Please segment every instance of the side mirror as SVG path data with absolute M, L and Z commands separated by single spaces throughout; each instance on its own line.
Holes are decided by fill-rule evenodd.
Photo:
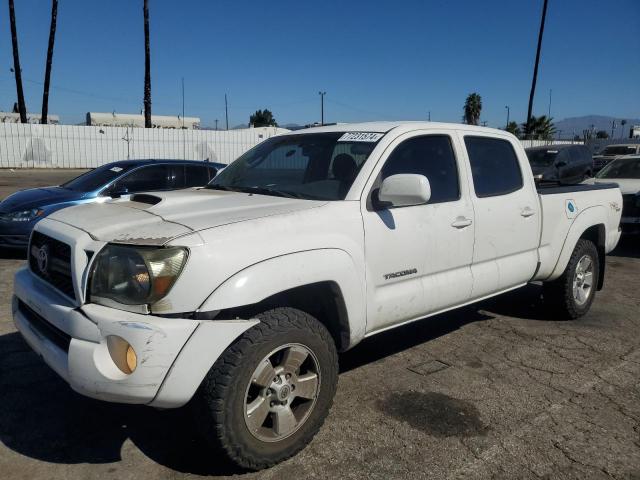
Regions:
M 381 207 L 401 207 L 425 204 L 428 202 L 431 196 L 431 190 L 429 181 L 425 176 L 417 174 L 395 174 L 384 179 L 378 193 L 378 202 Z

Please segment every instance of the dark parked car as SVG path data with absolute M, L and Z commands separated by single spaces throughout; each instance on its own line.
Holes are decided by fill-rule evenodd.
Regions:
M 597 172 L 613 160 L 621 156 L 640 154 L 640 144 L 616 144 L 614 145 L 609 145 L 593 156 L 594 166 L 594 170 Z
M 72 205 L 97 201 L 102 198 L 114 198 L 127 194 L 148 191 L 174 190 L 206 185 L 226 165 L 210 162 L 171 160 L 132 160 L 110 163 L 92 170 L 59 186 L 36 188 L 16 192 L 0 202 L 0 247 L 12 247 L 23 248 L 27 246 L 30 233 L 36 223 L 53 212 Z
M 538 183 L 551 182 L 565 184 L 574 184 L 579 183 L 587 178 L 592 176 L 593 170 L 593 162 L 590 150 L 585 145 L 553 145 L 549 146 L 527 148 L 526 151 L 533 173 L 534 177 Z

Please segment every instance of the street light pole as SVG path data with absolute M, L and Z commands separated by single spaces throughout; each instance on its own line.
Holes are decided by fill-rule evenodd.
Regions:
M 326 91 L 321 91 L 317 92 L 319 93 L 321 100 L 321 126 L 324 125 L 324 96 L 326 95 Z
M 507 117 L 505 130 L 507 130 L 509 125 L 510 119 L 510 108 L 507 104 L 505 107 L 507 111 Z
M 227 99 L 227 95 L 225 92 L 225 112 L 226 128 L 227 132 L 229 130 L 228 113 L 228 106 Z

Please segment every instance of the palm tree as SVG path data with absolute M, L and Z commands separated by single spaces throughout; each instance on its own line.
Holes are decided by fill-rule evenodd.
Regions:
M 518 126 L 517 122 L 513 121 L 510 121 L 506 127 L 506 131 L 516 136 L 517 137 L 519 137 L 521 133 L 520 127 Z
M 52 0 L 52 4 L 50 28 L 48 46 L 45 73 L 45 77 L 43 95 L 42 108 L 41 123 L 47 125 L 49 89 L 50 85 L 51 69 L 55 38 L 57 22 L 57 16 L 58 0 Z
M 482 108 L 482 100 L 480 95 L 476 93 L 471 93 L 473 94 L 469 94 L 465 102 L 464 109 L 464 117 L 465 123 L 472 125 L 478 125 Z
M 626 119 L 622 119 L 620 123 L 621 125 L 621 138 L 624 138 L 624 129 L 627 122 L 627 120 Z
M 546 140 L 552 140 L 556 130 L 552 118 L 545 115 L 538 117 L 532 115 L 528 124 L 526 123 L 522 123 L 522 128 L 525 133 L 525 139 Z
M 11 31 L 13 52 L 14 66 L 13 70 L 15 76 L 18 105 L 18 109 L 21 123 L 27 123 L 26 107 L 24 97 L 19 56 L 18 42 L 14 6 L 14 0 L 8 0 L 9 7 L 10 27 Z
M 143 4 L 144 26 L 145 56 L 145 68 L 144 91 L 144 106 L 145 128 L 152 128 L 151 115 L 151 90 L 150 67 L 150 52 L 149 29 L 149 19 L 148 0 L 144 0 Z

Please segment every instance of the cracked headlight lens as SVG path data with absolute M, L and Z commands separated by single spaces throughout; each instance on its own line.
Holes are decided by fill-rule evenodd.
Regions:
M 153 304 L 167 295 L 180 274 L 186 262 L 188 254 L 187 249 L 179 247 L 160 248 L 146 247 L 135 247 L 120 245 L 108 245 L 99 252 L 94 262 L 90 278 L 90 294 L 91 300 L 99 304 L 101 299 L 109 299 L 122 304 L 131 305 Z

